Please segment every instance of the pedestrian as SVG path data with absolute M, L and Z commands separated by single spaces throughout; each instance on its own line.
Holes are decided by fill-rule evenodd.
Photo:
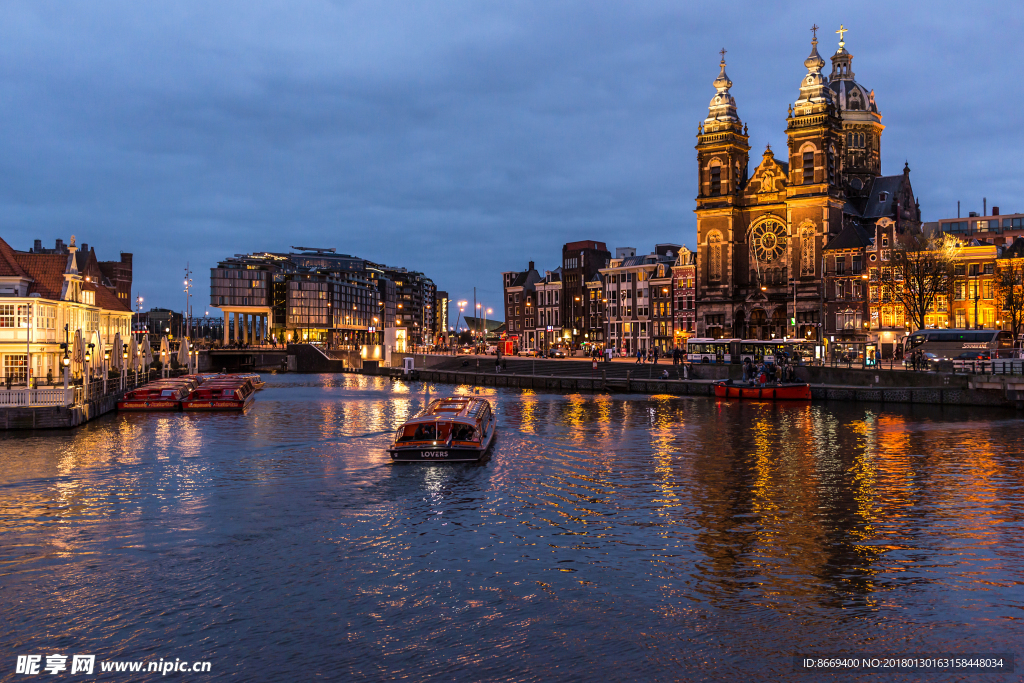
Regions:
M 659 355 L 659 349 L 658 347 L 654 347 L 653 352 L 653 364 L 657 364 L 658 363 Z
M 495 372 L 497 373 L 501 371 L 501 362 L 502 356 L 500 346 L 496 349 Z
M 635 364 L 643 364 L 643 351 L 642 349 L 638 347 L 636 354 L 636 359 L 637 359 Z

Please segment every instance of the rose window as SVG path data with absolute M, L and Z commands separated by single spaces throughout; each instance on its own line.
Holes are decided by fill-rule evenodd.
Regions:
M 758 260 L 765 263 L 771 263 L 781 256 L 786 247 L 787 239 L 785 227 L 780 223 L 773 221 L 766 221 L 755 226 L 752 230 L 752 242 L 755 255 Z

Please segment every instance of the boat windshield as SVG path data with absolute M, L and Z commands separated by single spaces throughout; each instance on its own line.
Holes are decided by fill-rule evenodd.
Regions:
M 425 423 L 409 424 L 404 427 L 398 439 L 399 443 L 403 442 L 422 441 L 447 441 L 448 437 L 451 432 L 451 423 L 443 422 L 444 423 L 426 422 Z

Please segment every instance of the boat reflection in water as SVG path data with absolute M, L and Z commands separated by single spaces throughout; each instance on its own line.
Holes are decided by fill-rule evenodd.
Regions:
M 457 462 L 478 461 L 484 456 L 494 437 L 495 423 L 490 403 L 485 399 L 472 396 L 460 396 L 434 400 L 421 412 L 403 424 L 397 433 L 394 445 L 388 450 L 395 462 L 427 462 L 440 461 Z

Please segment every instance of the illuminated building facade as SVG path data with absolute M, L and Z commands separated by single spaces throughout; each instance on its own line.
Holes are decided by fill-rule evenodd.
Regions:
M 682 347 L 687 339 L 694 334 L 696 319 L 696 253 L 683 246 L 680 250 L 676 260 L 672 267 L 672 281 L 674 317 L 673 340 L 674 345 Z
M 825 63 L 818 53 L 815 36 L 797 97 L 787 116 L 785 159 L 779 161 L 769 146 L 754 172 L 748 177 L 748 135 L 729 90 L 732 84 L 725 71 L 724 53 L 707 117 L 700 125 L 697 138 L 699 181 L 696 213 L 698 226 L 696 331 L 698 336 L 757 338 L 795 336 L 819 341 L 835 321 L 824 321 L 827 247 L 867 241 L 880 218 L 892 218 L 897 230 L 920 230 L 920 214 L 909 183 L 909 167 L 899 176 L 880 176 L 881 117 L 873 93 L 854 81 L 852 58 L 841 35 L 830 78 L 821 73 Z M 846 228 L 856 233 L 857 239 L 835 241 Z
M 110 280 L 91 249 L 77 248 L 73 236 L 68 246 L 59 241 L 56 250 L 18 252 L 0 238 L 0 375 L 5 381 L 9 376 L 12 382 L 25 382 L 27 370 L 38 384 L 49 374 L 58 380 L 62 376 L 65 352 L 60 345 L 73 339 L 79 330 L 85 344 L 99 344 L 102 348 L 93 348 L 93 359 L 101 359 L 106 351 L 122 353 L 112 348 L 117 334 L 126 344 L 130 335 L 132 314 L 127 297 L 119 297 L 119 287 Z M 127 258 L 127 273 L 131 273 L 131 254 L 124 254 Z M 81 365 L 72 365 L 74 375 L 81 371 Z

